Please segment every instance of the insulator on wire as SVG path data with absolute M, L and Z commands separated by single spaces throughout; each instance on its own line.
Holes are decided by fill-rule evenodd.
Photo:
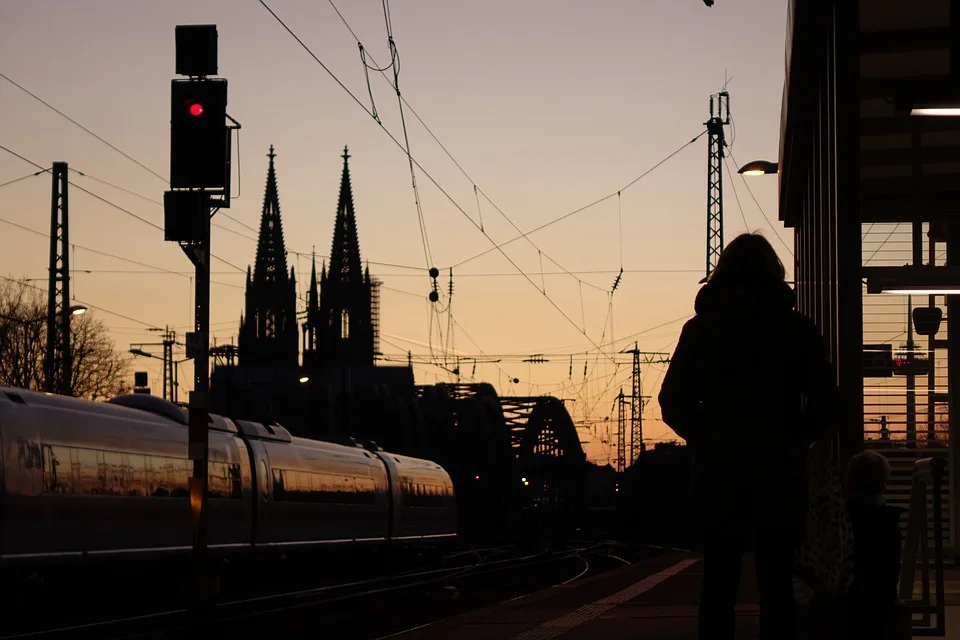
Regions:
M 439 275 L 439 270 L 435 267 L 431 267 L 429 271 L 429 275 L 432 281 L 432 289 L 429 294 L 429 300 L 433 303 L 439 302 L 439 295 L 438 288 L 437 279 Z

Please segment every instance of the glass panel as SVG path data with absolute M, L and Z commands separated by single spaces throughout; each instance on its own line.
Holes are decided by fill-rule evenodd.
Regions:
M 88 495 L 95 495 L 101 493 L 102 486 L 100 481 L 98 469 L 98 457 L 96 451 L 88 449 L 77 449 L 77 459 L 79 470 L 79 485 L 80 493 Z
M 71 461 L 71 451 L 68 447 L 45 445 L 43 451 L 44 493 L 71 493 L 74 489 L 73 471 Z
M 230 497 L 234 499 L 242 499 L 242 481 L 240 464 L 231 464 L 228 468 L 231 491 Z
M 117 452 L 102 452 L 103 459 L 104 479 L 104 493 L 111 495 L 124 495 L 123 474 L 123 457 L 121 453 Z
M 191 474 L 191 465 L 189 460 L 170 458 L 168 461 L 168 480 L 170 484 L 170 493 L 171 497 L 189 497 L 188 480 Z
M 146 467 L 146 461 L 145 456 L 138 454 L 123 454 L 124 468 L 124 477 L 125 495 L 130 496 L 143 496 L 147 495 Z
M 273 468 L 273 485 L 274 499 L 278 501 L 282 501 L 287 499 L 286 494 L 284 470 Z

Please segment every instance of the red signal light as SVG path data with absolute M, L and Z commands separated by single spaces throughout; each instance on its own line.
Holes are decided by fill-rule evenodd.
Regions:
M 198 116 L 202 115 L 204 111 L 203 106 L 199 103 L 194 103 L 189 106 L 189 113 L 193 116 Z

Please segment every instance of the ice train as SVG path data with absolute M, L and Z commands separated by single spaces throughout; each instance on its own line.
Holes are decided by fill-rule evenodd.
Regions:
M 185 553 L 192 547 L 192 534 L 188 486 L 193 464 L 188 459 L 187 412 L 174 404 L 148 395 L 124 395 L 102 403 L 0 386 L 0 562 L 64 561 L 70 558 L 112 555 L 137 556 Z M 209 416 L 208 543 L 212 553 L 262 549 L 267 550 L 454 539 L 457 534 L 457 508 L 452 481 L 446 471 L 434 462 L 387 453 L 370 444 L 352 446 L 292 437 L 282 426 Z

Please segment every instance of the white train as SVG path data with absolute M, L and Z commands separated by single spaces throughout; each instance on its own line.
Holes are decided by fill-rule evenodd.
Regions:
M 192 544 L 191 512 L 187 486 L 193 469 L 187 455 L 187 411 L 162 399 L 144 395 L 127 395 L 100 403 L 0 386 L 0 559 L 4 562 L 56 560 L 101 555 L 146 555 L 187 552 Z M 373 447 L 349 446 L 293 437 L 280 425 L 248 422 L 211 415 L 209 429 L 209 545 L 212 552 L 370 544 L 456 538 L 457 516 L 454 489 L 449 475 L 434 462 L 386 453 Z

